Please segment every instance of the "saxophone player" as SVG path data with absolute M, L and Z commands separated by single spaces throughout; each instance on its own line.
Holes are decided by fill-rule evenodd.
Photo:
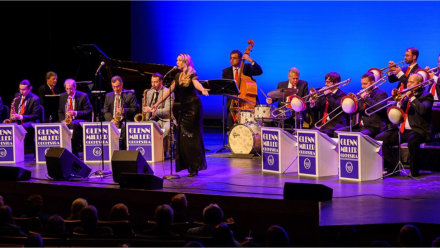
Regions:
M 120 150 L 126 150 L 126 140 L 125 142 L 126 134 L 125 126 L 124 122 L 127 120 L 133 120 L 134 116 L 138 111 L 139 107 L 138 106 L 137 99 L 133 91 L 125 90 L 123 88 L 123 79 L 119 76 L 113 76 L 111 79 L 111 83 L 113 91 L 106 94 L 104 104 L 104 115 L 105 121 L 110 121 L 114 123 L 119 128 L 121 128 L 121 133 L 119 142 L 120 146 Z
M 151 83 L 152 87 L 147 93 L 144 102 L 145 106 L 142 106 L 142 111 L 146 113 L 147 120 L 152 120 L 156 121 L 159 126 L 164 130 L 164 144 L 165 158 L 167 158 L 169 154 L 170 145 L 168 136 L 170 132 L 170 111 L 174 101 L 174 94 L 171 95 L 171 102 L 167 100 L 163 102 L 158 106 L 156 111 L 154 112 L 152 107 L 158 100 L 162 98 L 164 92 L 169 89 L 163 86 L 163 76 L 159 73 L 154 73 L 151 78 Z
M 73 79 L 66 79 L 64 83 L 65 92 L 60 95 L 59 105 L 58 112 L 58 116 L 60 121 L 65 123 L 69 128 L 73 130 L 72 141 L 72 153 L 78 156 L 82 143 L 82 131 L 81 122 L 86 121 L 91 121 L 92 106 L 91 105 L 87 94 L 83 92 L 76 90 L 76 81 Z

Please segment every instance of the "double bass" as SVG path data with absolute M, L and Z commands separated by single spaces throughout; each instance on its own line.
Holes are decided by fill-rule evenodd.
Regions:
M 240 91 L 239 98 L 246 100 L 247 101 L 232 100 L 230 107 L 232 117 L 235 123 L 239 123 L 240 113 L 243 110 L 254 110 L 256 104 L 257 92 L 257 85 L 255 81 L 250 77 L 243 74 L 244 63 L 245 63 L 244 59 L 242 58 L 240 63 L 239 74 L 237 81 L 236 80 L 237 87 Z M 254 42 L 251 38 L 248 42 L 249 46 L 246 49 L 244 53 L 245 54 L 249 55 L 251 50 L 254 46 Z

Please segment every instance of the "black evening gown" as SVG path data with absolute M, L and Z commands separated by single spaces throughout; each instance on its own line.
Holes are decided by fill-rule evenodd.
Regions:
M 206 169 L 207 168 L 203 138 L 202 121 L 201 115 L 202 111 L 202 105 L 197 91 L 192 82 L 186 87 L 179 84 L 179 80 L 180 72 L 175 77 L 175 88 L 174 93 L 181 103 L 181 111 L 178 118 L 177 133 L 177 138 L 176 167 L 176 171 L 180 171 L 186 169 L 191 173 Z M 197 75 L 193 74 L 189 78 L 197 78 Z

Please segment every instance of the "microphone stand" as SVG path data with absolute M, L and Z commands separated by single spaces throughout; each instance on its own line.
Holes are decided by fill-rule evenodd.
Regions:
M 168 141 L 169 139 L 170 155 L 170 175 L 167 175 L 163 176 L 163 179 L 169 179 L 167 180 L 174 179 L 180 179 L 180 176 L 176 174 L 173 174 L 173 169 L 174 149 L 175 144 L 174 139 L 174 124 L 172 112 L 173 106 L 172 95 L 171 88 L 171 84 L 169 88 L 170 93 L 168 97 L 169 97 L 170 108 L 169 112 L 170 120 L 170 127 Z M 165 74 L 164 79 L 165 81 L 165 77 L 169 74 L 168 73 L 176 69 L 176 67 L 173 67 L 169 72 Z

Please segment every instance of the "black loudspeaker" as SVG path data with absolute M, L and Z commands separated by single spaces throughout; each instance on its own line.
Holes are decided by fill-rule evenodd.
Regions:
M 332 200 L 333 189 L 324 185 L 320 184 L 295 183 L 286 182 L 284 186 L 284 199 L 289 200 L 300 200 L 321 201 L 325 201 Z
M 31 171 L 24 169 L 20 167 L 4 166 L 0 166 L 0 181 L 21 181 L 30 180 L 31 176 Z
M 82 161 L 68 150 L 64 148 L 51 147 L 47 152 L 45 156 L 46 160 L 47 170 L 50 177 L 54 179 L 61 180 L 67 180 L 73 177 L 82 177 L 84 178 L 89 176 L 91 169 Z
M 162 189 L 163 187 L 163 179 L 155 176 L 146 174 L 128 173 L 123 172 L 119 176 L 119 183 L 121 188 L 126 188 L 147 189 Z
M 119 182 L 120 174 L 124 172 L 127 173 L 150 174 L 153 175 L 154 173 L 139 151 L 127 151 L 123 150 L 119 151 L 115 150 L 113 153 L 111 162 L 112 164 L 112 170 L 113 178 L 114 182 Z

